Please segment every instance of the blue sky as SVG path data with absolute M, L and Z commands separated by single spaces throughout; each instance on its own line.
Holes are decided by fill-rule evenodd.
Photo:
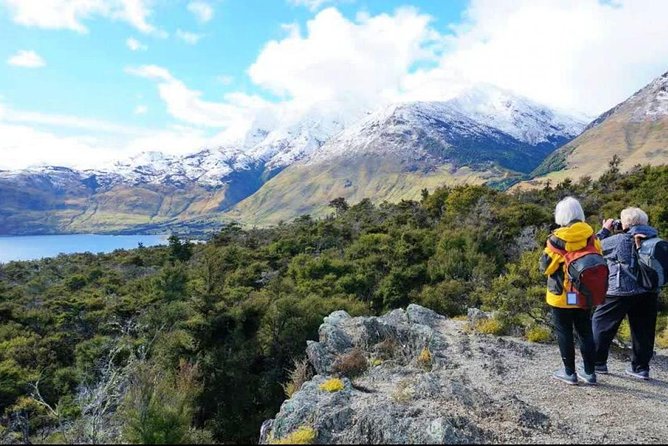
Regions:
M 0 0 L 0 136 L 0 169 L 23 167 L 42 162 L 70 165 L 92 165 L 151 149 L 182 153 L 221 141 L 253 124 L 259 116 L 306 112 L 318 101 L 338 101 L 345 96 L 367 107 L 394 101 L 447 99 L 470 83 L 491 83 L 559 109 L 597 115 L 668 69 L 668 18 L 667 1 L 657 5 L 645 0 L 602 2 L 595 0 L 515 0 L 502 3 L 494 0 L 433 0 L 97 0 Z
M 167 1 L 155 4 L 149 20 L 170 34 L 168 38 L 144 34 L 126 22 L 112 21 L 100 16 L 81 21 L 89 31 L 84 34 L 69 30 L 57 31 L 13 24 L 9 8 L 0 8 L 0 54 L 5 61 L 19 49 L 30 49 L 40 55 L 47 65 L 39 71 L 4 67 L 0 71 L 0 92 L 5 102 L 22 109 L 37 109 L 46 113 L 85 114 L 101 119 L 160 127 L 170 120 L 153 85 L 123 71 L 126 66 L 149 64 L 163 66 L 185 83 L 202 92 L 204 97 L 213 100 L 221 100 L 224 93 L 240 90 L 252 94 L 270 94 L 251 82 L 246 71 L 268 41 L 283 38 L 286 33 L 282 25 L 292 23 L 304 25 L 313 15 L 312 9 L 281 0 L 216 0 L 207 2 L 213 12 L 212 18 L 204 23 L 187 9 L 189 1 Z M 447 1 L 421 1 L 419 9 L 434 17 L 434 26 L 447 31 L 447 25 L 459 20 L 466 3 L 459 0 Z M 402 0 L 344 1 L 338 5 L 339 12 L 352 20 L 362 10 L 374 15 L 406 5 Z M 176 35 L 178 29 L 201 36 L 196 44 L 187 43 Z M 133 52 L 126 44 L 127 38 L 134 38 L 147 48 Z M 138 105 L 146 106 L 148 111 L 140 116 L 132 115 Z

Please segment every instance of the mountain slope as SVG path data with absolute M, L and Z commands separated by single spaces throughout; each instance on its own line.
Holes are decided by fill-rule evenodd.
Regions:
M 649 164 L 656 165 L 668 162 L 668 72 L 660 76 L 628 99 L 603 114 L 586 127 L 582 134 L 547 158 L 532 174 L 537 177 L 531 183 L 538 183 L 549 179 L 558 181 L 567 177 L 578 178 L 588 175 L 597 178 L 607 169 L 608 162 L 615 154 L 621 158 L 620 170 L 624 171 L 638 164 Z
M 287 166 L 319 148 L 323 141 L 342 128 L 346 120 L 315 115 L 301 120 L 288 122 L 269 131 L 256 126 L 246 134 L 243 140 L 215 149 L 207 149 L 184 156 L 167 155 L 160 152 L 145 152 L 104 169 L 78 170 L 60 167 L 37 167 L 13 172 L 0 170 L 0 234 L 20 234 L 82 232 L 115 232 L 135 229 L 143 231 L 164 231 L 166 227 L 179 227 L 210 225 L 219 226 L 221 222 L 220 212 L 227 209 L 258 190 L 264 182 Z
M 272 223 L 304 213 L 324 214 L 330 200 L 341 196 L 353 202 L 369 197 L 378 202 L 417 198 L 423 188 L 434 189 L 437 185 L 460 183 L 491 183 L 508 184 L 516 181 L 536 167 L 553 150 L 579 133 L 583 124 L 571 118 L 560 116 L 527 100 L 515 97 L 503 91 L 487 87 L 475 89 L 449 102 L 420 102 L 389 106 L 335 136 L 310 156 L 290 166 L 264 185 L 260 190 L 234 207 L 227 215 L 252 224 Z
M 533 169 L 558 146 L 574 137 L 584 127 L 581 122 L 491 86 L 479 86 L 450 101 L 395 104 L 371 114 L 353 106 L 336 109 L 336 104 L 321 104 L 312 108 L 307 116 L 287 115 L 275 122 L 258 122 L 239 140 L 184 156 L 165 155 L 159 152 L 146 152 L 103 169 L 79 171 L 65 168 L 47 167 L 0 173 L 0 234 L 128 231 L 134 229 L 145 231 L 162 230 L 171 225 L 216 225 L 233 217 L 249 223 L 268 224 L 307 212 L 322 214 L 331 199 L 341 196 L 355 202 L 367 197 L 377 201 L 417 198 L 423 188 L 432 189 L 441 184 L 457 182 L 511 184 Z

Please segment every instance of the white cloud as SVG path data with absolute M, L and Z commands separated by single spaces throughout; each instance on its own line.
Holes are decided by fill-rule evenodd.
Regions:
M 328 3 L 335 3 L 337 0 L 288 0 L 288 4 L 289 3 L 295 6 L 302 6 L 306 7 L 311 11 L 315 11 L 324 5 Z
M 114 123 L 75 116 L 46 114 L 32 111 L 17 110 L 0 104 L 0 169 L 17 169 L 41 165 L 55 165 L 79 168 L 100 168 L 107 167 L 116 160 L 121 160 L 147 150 L 158 150 L 171 154 L 179 154 L 190 153 L 203 147 L 216 145 L 216 139 L 201 129 L 184 126 L 174 126 L 164 129 L 149 129 L 122 125 Z
M 176 36 L 183 41 L 191 45 L 194 45 L 198 43 L 198 42 L 203 36 L 204 35 L 200 34 L 184 31 L 180 29 L 179 28 L 176 32 Z
M 250 96 L 240 93 L 233 93 L 226 95 L 224 102 L 212 102 L 201 99 L 202 92 L 189 89 L 183 82 L 173 77 L 167 69 L 153 65 L 144 66 L 127 68 L 126 73 L 149 79 L 157 82 L 160 96 L 167 106 L 167 110 L 170 115 L 182 121 L 194 125 L 222 129 L 234 128 L 240 131 L 247 129 L 258 111 L 271 105 L 257 96 Z
M 280 41 L 270 41 L 263 49 L 256 61 L 248 70 L 251 79 L 258 85 L 286 98 L 307 104 L 339 98 L 353 98 L 365 105 L 389 99 L 396 91 L 402 78 L 406 75 L 413 64 L 419 61 L 432 60 L 435 56 L 428 46 L 438 37 L 429 27 L 431 18 L 412 8 L 401 8 L 392 15 L 382 14 L 374 17 L 360 16 L 357 22 L 350 21 L 334 8 L 329 8 L 322 11 L 307 23 L 305 36 L 296 25 L 287 26 L 288 36 Z
M 132 51 L 145 51 L 149 48 L 144 44 L 137 40 L 137 39 L 131 37 L 126 40 L 126 44 L 128 48 Z
M 142 104 L 138 105 L 137 105 L 134 110 L 133 113 L 137 115 L 143 115 L 147 113 L 148 111 L 148 107 L 145 105 L 140 105 Z
M 209 21 L 213 18 L 214 12 L 213 8 L 209 4 L 202 1 L 191 1 L 187 6 L 187 10 L 193 14 L 200 22 L 205 23 Z
M 126 72 L 154 81 L 169 114 L 187 127 L 133 134 L 126 128 L 122 142 L 110 141 L 111 134 L 99 136 L 114 125 L 71 117 L 6 113 L 14 122 L 0 116 L 0 153 L 12 142 L 26 152 L 53 137 L 53 147 L 88 147 L 88 153 L 95 153 L 94 146 L 113 148 L 119 155 L 141 149 L 180 150 L 216 143 L 233 135 L 238 136 L 258 121 L 275 121 L 289 115 L 291 119 L 318 109 L 339 113 L 352 105 L 359 108 L 375 108 L 394 101 L 447 99 L 469 84 L 480 82 L 494 84 L 552 106 L 598 114 L 625 98 L 668 69 L 668 3 L 648 0 L 624 0 L 613 5 L 595 0 L 473 0 L 459 23 L 437 33 L 430 17 L 413 8 L 404 8 L 380 15 L 358 14 L 355 19 L 348 19 L 332 7 L 320 11 L 303 28 L 296 24 L 284 25 L 285 36 L 267 43 L 247 71 L 254 85 L 279 97 L 278 102 L 239 92 L 228 94 L 218 101 L 206 100 L 202 92 L 186 84 L 164 67 L 151 65 L 128 68 Z M 30 139 L 27 125 L 69 126 L 87 134 L 74 138 L 34 133 L 36 145 Z M 70 30 L 93 13 L 75 15 Z M 94 5 L 97 0 L 86 0 L 82 4 Z M 88 132 L 99 137 L 91 140 Z M 40 152 L 47 159 L 53 155 Z M 29 156 L 16 152 L 15 156 Z
M 43 58 L 33 51 L 29 50 L 20 50 L 15 54 L 8 59 L 7 62 L 10 65 L 19 67 L 32 68 L 37 68 L 44 67 L 46 64 Z
M 87 33 L 88 29 L 83 22 L 97 16 L 124 21 L 143 33 L 162 36 L 166 34 L 147 21 L 152 12 L 149 5 L 153 0 L 0 0 L 2 3 L 6 4 L 11 17 L 14 22 L 25 26 L 49 29 L 67 29 L 82 33 Z
M 626 99 L 629 95 L 666 70 L 668 57 L 668 3 L 649 0 L 629 0 L 617 2 L 613 5 L 596 0 L 517 0 L 500 2 L 495 0 L 473 0 L 467 10 L 464 22 L 454 27 L 454 35 L 447 38 L 447 49 L 436 68 L 421 70 L 405 78 L 402 85 L 409 99 L 434 99 L 449 94 L 465 83 L 482 82 L 494 84 L 555 107 L 597 114 Z
M 227 86 L 232 84 L 234 82 L 234 78 L 233 76 L 225 75 L 221 75 L 216 77 L 216 80 L 223 85 Z

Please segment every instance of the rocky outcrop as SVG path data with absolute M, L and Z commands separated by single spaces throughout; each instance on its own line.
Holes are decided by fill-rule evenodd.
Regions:
M 290 399 L 285 402 L 276 418 L 263 426 L 263 442 L 284 438 L 301 427 L 308 426 L 316 430 L 316 443 L 456 443 L 489 442 L 526 438 L 536 431 L 547 435 L 553 426 L 547 416 L 518 398 L 505 397 L 485 389 L 480 380 L 463 366 L 473 354 L 473 345 L 465 334 L 459 335 L 459 324 L 418 305 L 411 305 L 405 310 L 395 310 L 381 317 L 351 317 L 343 311 L 333 313 L 325 319 L 319 330 L 319 342 L 309 341 L 306 353 L 317 374 Z M 363 375 L 355 378 L 342 377 L 343 389 L 335 392 L 323 391 L 320 386 L 336 373 L 334 366 L 339 357 L 352 349 L 361 349 L 368 356 L 369 368 Z M 497 354 L 523 357 L 531 354 L 530 350 L 504 341 L 489 350 L 499 352 L 491 355 L 486 368 L 502 367 L 492 359 Z
M 647 403 L 665 401 L 668 397 L 668 388 L 662 380 L 666 376 L 665 357 L 657 356 L 653 370 L 656 378 L 649 394 L 648 383 L 641 383 L 616 372 L 600 378 L 600 386 L 568 386 L 550 379 L 550 374 L 561 365 L 556 345 L 532 344 L 516 338 L 482 335 L 469 330 L 469 322 L 448 319 L 420 306 L 411 305 L 405 310 L 395 310 L 381 317 L 353 317 L 340 310 L 326 317 L 319 330 L 319 342 L 309 341 L 306 351 L 316 375 L 284 402 L 275 418 L 264 423 L 261 430 L 261 443 L 305 441 L 315 443 L 554 443 L 656 441 L 667 438 L 666 416 L 661 410 L 647 411 Z M 360 357 L 360 351 L 367 370 L 355 376 L 346 372 L 345 361 Z M 623 371 L 625 356 L 618 354 L 609 361 L 610 368 Z M 488 317 L 483 312 L 471 311 L 468 318 L 474 320 Z

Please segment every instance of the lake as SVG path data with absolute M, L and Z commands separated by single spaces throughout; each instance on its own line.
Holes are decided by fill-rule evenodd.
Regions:
M 94 253 L 105 252 L 110 252 L 116 249 L 130 249 L 137 248 L 139 243 L 143 243 L 144 246 L 167 245 L 167 236 L 163 235 L 108 235 L 86 234 L 74 234 L 72 235 L 46 235 L 24 236 L 0 236 L 0 263 L 5 263 L 14 260 L 34 260 L 46 257 L 54 257 L 61 253 L 73 253 L 90 252 Z

